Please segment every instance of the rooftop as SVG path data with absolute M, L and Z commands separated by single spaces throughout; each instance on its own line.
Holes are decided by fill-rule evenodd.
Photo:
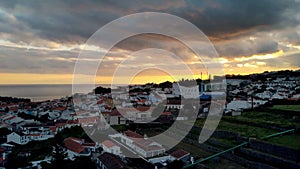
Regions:
M 175 151 L 170 154 L 171 156 L 176 158 L 177 159 L 183 158 L 184 157 L 190 154 L 190 153 L 182 149 L 179 149 Z
M 79 143 L 74 140 L 70 137 L 66 138 L 63 142 L 64 142 L 64 146 L 68 149 L 74 152 L 79 154 L 80 153 L 84 151 L 84 147 Z
M 108 148 L 110 148 L 118 145 L 115 144 L 115 143 L 109 140 L 106 140 L 102 142 L 102 146 L 103 145 Z
M 130 130 L 125 131 L 124 133 L 127 137 L 138 138 L 145 138 L 143 136 L 137 133 Z
M 122 169 L 126 168 L 126 164 L 120 159 L 116 156 L 112 154 L 106 153 L 104 153 L 98 157 L 101 162 L 108 168 L 117 169 Z

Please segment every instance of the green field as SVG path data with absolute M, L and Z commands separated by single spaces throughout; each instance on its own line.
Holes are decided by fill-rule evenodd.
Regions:
M 220 142 L 233 147 L 234 146 L 236 146 L 238 144 L 234 139 L 224 138 L 210 138 L 212 139 Z
M 242 135 L 242 136 L 249 137 L 253 137 L 257 138 L 272 134 L 276 132 L 275 130 L 267 129 L 253 126 L 240 124 L 237 124 L 223 121 L 223 122 L 220 123 L 218 129 L 223 130 L 229 131 L 236 132 Z
M 221 120 L 217 128 L 217 130 L 224 130 L 238 133 L 246 137 L 263 137 L 263 136 L 272 134 L 276 132 L 275 130 L 267 129 L 253 126 L 249 125 L 245 125 L 242 123 L 239 124 L 225 121 L 226 120 Z M 202 119 L 196 121 L 196 125 L 203 127 L 204 120 Z
M 262 124 L 275 125 L 279 127 L 292 128 L 296 127 L 296 126 L 300 127 L 299 119 L 294 119 L 291 117 L 286 116 L 282 114 L 273 114 L 269 112 L 264 112 L 252 111 L 250 112 L 243 112 L 241 116 L 234 116 L 236 117 L 228 116 L 224 116 L 222 120 L 228 121 L 232 121 L 232 120 L 240 122 L 242 124 L 246 122 L 248 122 L 256 124 Z
M 267 125 L 274 126 L 283 127 L 289 129 L 300 127 L 299 118 L 292 117 L 281 114 L 275 114 L 268 112 L 250 111 L 252 112 L 243 112 L 241 116 L 223 116 L 216 130 L 224 130 L 233 132 L 238 133 L 242 136 L 247 137 L 259 138 L 279 132 L 278 130 L 266 128 Z M 281 145 L 297 149 L 300 149 L 300 135 L 290 133 L 282 136 L 278 136 L 265 140 L 266 141 L 272 143 Z M 196 121 L 195 125 L 203 127 L 205 119 L 200 119 Z M 226 144 L 231 145 L 235 144 L 234 140 L 218 140 Z M 292 105 L 294 108 L 300 105 Z M 283 107 L 289 107 L 287 104 L 287 106 L 282 106 Z
M 277 144 L 286 146 L 291 148 L 300 149 L 300 135 L 294 134 L 292 135 L 286 135 L 278 137 L 271 138 L 266 141 Z
M 182 149 L 191 153 L 191 155 L 197 158 L 204 158 L 208 156 L 212 155 L 212 153 L 207 153 L 209 152 L 205 151 L 194 145 L 189 144 L 182 142 L 181 142 L 173 148 L 173 150 Z M 214 162 L 213 160 L 208 160 L 210 161 L 205 162 L 205 165 L 211 168 L 223 168 L 225 165 L 226 167 L 227 168 L 236 168 L 243 169 L 244 167 L 236 163 L 221 157 L 219 157 L 218 162 Z
M 181 142 L 178 144 L 173 148 L 171 149 L 173 150 L 182 149 L 191 153 L 192 156 L 202 158 L 212 155 L 212 153 L 207 153 L 209 152 L 205 151 L 194 145 L 185 143 L 186 142 Z
M 284 110 L 292 111 L 296 111 L 300 112 L 300 105 L 275 105 L 271 108 L 273 109 Z

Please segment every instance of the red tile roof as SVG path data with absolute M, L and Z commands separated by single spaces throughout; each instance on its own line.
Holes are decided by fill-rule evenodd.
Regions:
M 170 112 L 163 112 L 162 115 L 169 116 L 167 115 L 172 115 L 172 113 Z
M 141 112 L 145 111 L 149 111 L 151 107 L 146 107 L 140 106 L 136 108 L 138 111 L 143 111 Z
M 66 123 L 56 123 L 55 126 L 58 127 L 62 127 L 66 126 Z
M 8 109 L 11 111 L 17 111 L 18 109 L 18 107 L 12 107 Z
M 80 124 L 96 123 L 101 119 L 98 118 L 100 117 L 87 117 L 83 118 L 79 118 L 78 121 Z
M 168 99 L 167 102 L 168 106 L 169 104 L 176 105 L 181 105 L 181 100 L 179 99 Z
M 145 99 L 140 99 L 138 102 L 144 103 L 148 100 Z
M 118 169 L 122 169 L 126 168 L 126 164 L 120 159 L 116 156 L 112 154 L 106 153 L 104 153 L 98 157 L 101 162 L 107 167 L 105 168 Z
M 79 154 L 80 153 L 84 151 L 84 147 L 79 143 L 75 141 L 71 138 L 69 138 L 71 137 L 67 138 L 63 141 L 66 148 L 74 152 Z
M 66 107 L 56 107 L 51 109 L 54 110 L 63 111 L 67 109 Z
M 112 112 L 101 112 L 102 115 L 108 115 Z
M 11 120 L 15 118 L 17 116 L 13 116 L 7 119 L 5 120 Z
M 84 139 L 73 137 L 68 137 L 74 141 L 82 143 L 84 142 Z
M 151 145 L 153 142 L 154 144 L 154 142 L 150 140 L 146 140 L 143 138 L 134 138 L 133 140 L 135 141 L 132 143 L 146 151 L 161 150 L 165 149 L 164 148 L 160 146 L 156 145 Z
M 110 115 L 113 116 L 122 116 L 122 114 L 116 109 L 115 109 L 111 111 Z
M 2 153 L 6 151 L 6 148 L 2 147 L 0 147 L 0 153 Z
M 96 143 L 83 143 L 82 145 L 85 147 L 95 147 L 96 145 Z
M 164 148 L 160 146 L 156 145 L 150 145 L 155 142 L 152 142 L 154 141 L 143 139 L 145 138 L 141 135 L 132 131 L 128 130 L 123 133 L 128 137 L 132 137 L 130 138 L 134 141 L 133 143 L 137 146 L 147 151 L 156 150 L 163 150 Z
M 69 120 L 68 119 L 67 124 L 78 124 L 80 122 L 77 120 Z
M 136 140 L 133 144 L 134 144 L 142 149 L 146 151 L 160 150 L 164 150 L 164 148 L 160 146 L 156 145 L 149 145 L 153 142 L 149 143 L 141 141 L 137 142 Z
M 96 103 L 99 104 L 103 104 L 103 102 L 104 101 L 100 100 Z
M 53 132 L 56 132 L 56 126 L 50 126 L 50 130 Z
M 177 159 L 183 158 L 184 157 L 190 154 L 190 153 L 182 149 L 178 149 L 180 150 L 177 150 L 170 154 L 172 156 L 176 158 Z
M 110 148 L 118 145 L 115 144 L 115 143 L 109 140 L 104 140 L 106 141 L 102 142 L 102 146 L 103 145 L 108 148 Z
M 138 138 L 144 138 L 144 137 L 137 133 L 130 130 L 125 131 L 124 133 L 127 137 Z

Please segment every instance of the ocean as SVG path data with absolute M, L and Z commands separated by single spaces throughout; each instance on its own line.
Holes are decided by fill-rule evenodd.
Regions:
M 56 85 L 48 84 L 50 85 L 44 84 L 36 84 L 32 85 L 0 85 L 0 96 L 5 96 L 23 98 L 28 98 L 32 100 L 30 101 L 42 101 L 47 100 L 58 99 L 67 96 L 71 96 L 72 94 L 72 84 L 54 84 Z M 110 87 L 110 85 L 104 84 L 100 85 L 103 87 Z

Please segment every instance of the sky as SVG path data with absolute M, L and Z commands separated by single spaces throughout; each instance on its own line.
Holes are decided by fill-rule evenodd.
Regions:
M 192 0 L 152 1 L 140 0 L 129 0 L 123 1 L 105 0 L 101 1 L 91 0 L 80 1 L 76 0 L 57 1 L 10 0 L 12 1 L 0 1 L 0 84 L 71 84 L 76 61 L 81 51 L 93 51 L 92 46 L 85 46 L 86 42 L 98 29 L 114 20 L 127 15 L 142 12 L 162 12 L 178 16 L 192 23 L 206 35 L 216 50 L 219 56 L 215 61 L 222 65 L 224 74 L 248 74 L 287 69 L 292 70 L 300 69 L 300 0 L 251 0 L 247 1 L 235 0 L 214 0 L 208 1 Z M 203 79 L 208 77 L 204 64 L 195 56 L 193 52 L 181 43 L 169 37 L 152 34 L 144 34 L 125 39 L 115 45 L 103 59 L 99 67 L 96 78 L 96 83 L 111 83 L 113 78 L 115 83 L 123 83 L 129 79 L 131 83 L 159 82 L 167 80 L 175 80 L 180 77 L 178 72 L 178 77 L 170 76 L 171 73 L 165 70 L 180 72 L 181 64 L 187 65 L 195 77 L 200 77 L 201 71 Z M 89 75 L 82 74 L 82 84 Z M 170 27 L 170 31 L 176 31 L 176 24 Z M 144 50 L 148 48 L 164 49 L 152 51 Z M 117 34 L 123 30 L 113 30 Z M 153 28 L 158 25 L 145 25 Z M 207 48 L 203 46 L 204 56 Z M 156 69 L 158 66 L 167 70 Z M 96 61 L 85 59 L 92 63 Z M 128 76 L 134 72 L 134 76 Z

